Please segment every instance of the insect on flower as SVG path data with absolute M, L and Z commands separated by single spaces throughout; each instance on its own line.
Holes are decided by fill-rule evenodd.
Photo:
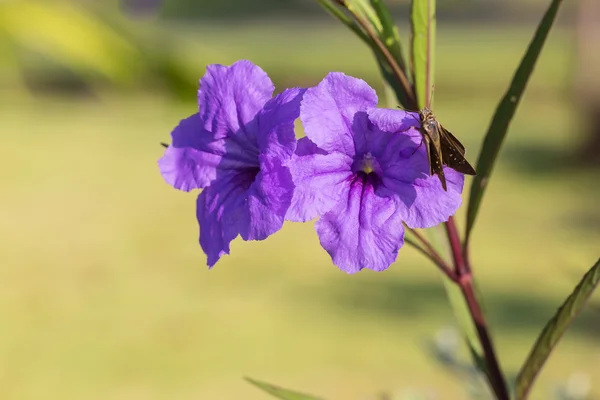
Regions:
M 465 149 L 461 142 L 449 131 L 442 126 L 436 118 L 430 108 L 430 103 L 426 107 L 419 111 L 421 126 L 421 131 L 426 148 L 430 169 L 430 175 L 436 174 L 439 178 L 444 189 L 447 190 L 446 178 L 443 169 L 443 164 L 461 173 L 469 175 L 477 175 L 474 169 L 464 157 L 465 153 Z
M 418 113 L 377 107 L 378 101 L 376 93 L 365 81 L 332 71 L 316 86 L 308 89 L 301 100 L 300 117 L 306 136 L 298 141 L 296 151 L 289 165 L 295 187 L 291 203 L 286 215 L 286 220 L 304 222 L 316 218 L 315 229 L 322 247 L 327 251 L 335 265 L 346 273 L 355 273 L 365 268 L 377 271 L 385 270 L 394 262 L 404 242 L 404 224 L 411 228 L 425 228 L 437 225 L 455 214 L 461 203 L 464 175 L 448 168 L 444 172 L 448 187 L 445 191 L 437 178 L 431 175 L 425 149 L 417 150 L 422 138 Z

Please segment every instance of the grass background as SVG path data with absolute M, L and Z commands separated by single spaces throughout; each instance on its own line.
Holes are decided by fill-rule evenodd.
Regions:
M 196 239 L 195 196 L 170 189 L 157 172 L 156 161 L 163 153 L 158 141 L 165 141 L 178 120 L 194 112 L 194 92 L 189 103 L 176 103 L 152 92 L 113 93 L 103 92 L 95 98 L 1 96 L 0 115 L 3 154 L 0 161 L 0 398 L 14 400 L 45 399 L 133 400 L 138 399 L 268 399 L 240 378 L 250 376 L 335 399 L 369 399 L 383 389 L 401 394 L 410 390 L 434 391 L 442 399 L 465 398 L 463 387 L 424 352 L 424 340 L 454 322 L 438 272 L 412 249 L 406 246 L 388 272 L 347 275 L 336 269 L 320 246 L 311 224 L 285 224 L 284 229 L 264 242 L 233 241 L 231 253 L 209 272 Z M 510 132 L 482 207 L 472 245 L 472 260 L 502 364 L 509 371 L 516 371 L 539 331 L 585 271 L 597 259 L 599 247 L 598 172 L 575 169 L 564 161 L 581 139 L 581 126 L 569 92 L 570 31 L 553 32 Z M 210 26 L 175 30 L 178 51 L 189 60 L 189 68 L 199 79 L 206 63 L 229 63 L 245 57 L 262 66 L 275 80 L 280 91 L 285 85 L 314 85 L 331 69 L 367 79 L 375 88 L 381 88 L 375 65 L 367 49 L 332 21 L 330 26 L 258 25 Z M 466 144 L 468 157 L 473 163 L 489 121 L 534 28 L 505 29 L 480 26 L 460 28 L 439 24 L 435 108 L 438 118 Z M 554 386 L 575 372 L 586 372 L 594 385 L 600 378 L 600 315 L 586 311 L 563 340 L 542 374 L 531 398 L 548 399 Z M 463 209 L 457 218 L 463 227 Z

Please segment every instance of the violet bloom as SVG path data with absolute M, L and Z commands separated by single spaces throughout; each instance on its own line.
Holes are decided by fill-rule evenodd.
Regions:
M 437 176 L 429 176 L 428 161 L 418 128 L 420 124 L 418 114 L 406 111 L 376 108 L 378 99 L 374 90 L 363 81 L 340 73 L 330 73 L 315 87 L 307 90 L 301 103 L 300 117 L 307 137 L 300 140 L 293 161 L 290 165 L 296 189 L 286 219 L 294 221 L 307 221 L 320 216 L 315 227 L 322 246 L 330 255 L 335 265 L 347 273 L 354 273 L 364 268 L 380 271 L 386 269 L 395 260 L 404 240 L 403 222 L 411 228 L 428 228 L 445 221 L 460 207 L 464 176 L 451 169 L 445 168 L 448 190 L 444 191 Z
M 242 59 L 231 66 L 210 65 L 200 83 L 198 94 L 199 112 L 181 121 L 172 133 L 172 142 L 158 163 L 162 175 L 166 182 L 176 188 L 185 191 L 203 188 L 197 200 L 197 217 L 200 227 L 200 244 L 207 256 L 207 263 L 210 268 L 225 254 L 229 254 L 229 243 L 240 234 L 244 240 L 263 240 L 280 229 L 291 200 L 294 187 L 289 169 L 286 165 L 295 150 L 294 120 L 298 117 L 300 101 L 305 89 L 289 89 L 272 98 L 274 86 L 265 72 L 250 62 Z

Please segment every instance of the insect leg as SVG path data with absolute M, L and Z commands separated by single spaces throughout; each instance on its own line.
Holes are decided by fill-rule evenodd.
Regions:
M 422 136 L 420 144 L 418 145 L 411 155 L 411 156 L 415 154 L 418 149 L 423 145 L 424 138 Z

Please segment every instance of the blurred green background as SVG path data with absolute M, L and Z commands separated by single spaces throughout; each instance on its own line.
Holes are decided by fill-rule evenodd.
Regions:
M 174 125 L 195 110 L 196 83 L 209 63 L 229 64 L 244 57 L 263 67 L 279 87 L 316 85 L 328 71 L 340 71 L 362 78 L 381 91 L 377 67 L 366 47 L 311 1 L 166 1 L 161 11 L 143 10 L 109 1 L 6 1 L 0 2 L 0 128 L 2 144 L 0 202 L 0 400 L 268 399 L 240 378 L 250 376 L 335 399 L 371 399 L 383 389 L 400 395 L 414 391 L 437 393 L 439 399 L 466 399 L 464 387 L 426 352 L 426 339 L 455 323 L 437 270 L 412 248 L 404 247 L 394 265 L 384 273 L 344 274 L 332 265 L 310 224 L 286 224 L 283 230 L 264 242 L 233 241 L 231 253 L 209 272 L 197 240 L 194 193 L 177 192 L 164 183 L 155 164 Z M 513 124 L 482 208 L 472 244 L 472 260 L 502 364 L 510 372 L 516 372 L 541 328 L 599 254 L 600 230 L 598 170 L 579 162 L 590 131 L 572 86 L 577 69 L 574 2 L 566 2 L 558 27 L 553 31 Z M 437 117 L 466 143 L 468 158 L 473 162 L 495 107 L 523 53 L 547 1 L 440 1 L 435 106 Z M 589 309 L 579 318 L 551 358 L 536 387 L 533 398 L 545 399 L 573 373 L 586 373 L 596 394 L 600 391 L 600 315 Z M 393 4 L 402 33 L 408 32 L 406 1 Z M 457 219 L 464 226 L 463 209 Z

